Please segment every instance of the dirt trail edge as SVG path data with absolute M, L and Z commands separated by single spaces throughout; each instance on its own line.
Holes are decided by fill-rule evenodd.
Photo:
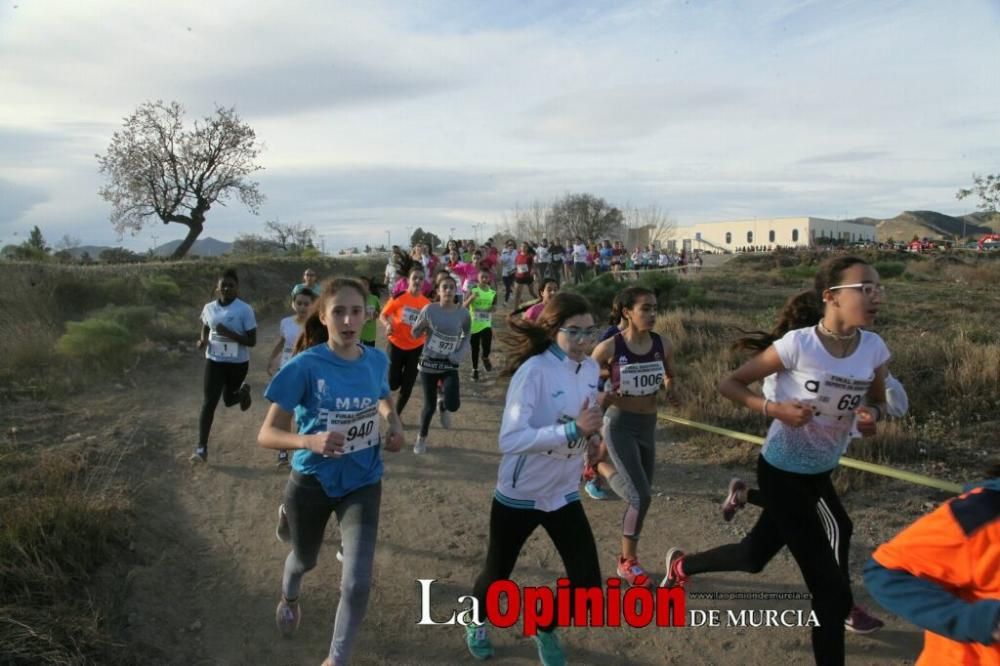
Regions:
M 194 466 L 187 460 L 196 443 L 204 360 L 194 352 L 177 367 L 149 377 L 136 370 L 136 388 L 125 392 L 117 408 L 141 407 L 145 444 L 130 457 L 137 491 L 135 545 L 140 564 L 129 573 L 127 639 L 160 664 L 320 664 L 327 649 L 338 596 L 337 528 L 332 523 L 317 568 L 306 576 L 302 596 L 303 621 L 294 640 L 281 639 L 273 623 L 286 547 L 274 535 L 276 512 L 289 471 L 275 467 L 275 455 L 256 446 L 256 434 L 268 406 L 261 393 L 266 384 L 265 359 L 275 339 L 277 321 L 262 322 L 248 380 L 253 386 L 254 404 L 247 413 L 219 407 L 209 445 L 209 465 Z M 426 456 L 411 453 L 421 401 L 418 387 L 404 414 L 408 444 L 400 454 L 387 454 L 374 588 L 353 664 L 455 664 L 475 662 L 464 649 L 464 630 L 456 626 L 420 626 L 421 594 L 417 579 L 433 579 L 432 618 L 441 622 L 461 607 L 456 598 L 468 593 L 485 555 L 490 503 L 499 457 L 496 440 L 507 383 L 492 376 L 478 385 L 471 381 L 468 361 L 462 368 L 462 406 L 448 432 L 433 423 Z M 784 550 L 761 575 L 721 574 L 703 576 L 690 585 L 687 609 L 719 610 L 721 627 L 572 628 L 563 633 L 569 661 L 579 664 L 722 664 L 738 659 L 741 664 L 812 663 L 809 628 L 729 626 L 727 610 L 766 609 L 808 611 L 808 601 L 754 601 L 693 598 L 708 593 L 805 593 L 805 588 L 791 558 Z M 751 466 L 725 468 L 684 447 L 685 430 L 673 427 L 659 430 L 655 496 L 641 543 L 642 562 L 659 577 L 663 574 L 662 558 L 669 546 L 702 549 L 740 539 L 755 520 L 756 510 L 748 509 L 727 525 L 720 519 L 718 505 L 731 475 L 754 479 Z M 872 548 L 922 511 L 923 492 L 894 482 L 844 499 L 855 522 L 852 562 L 857 600 L 866 602 L 859 571 Z M 888 626 L 872 636 L 847 636 L 849 664 L 907 664 L 920 649 L 919 632 L 880 611 Z M 560 559 L 541 529 L 527 543 L 513 577 L 521 584 L 550 584 L 563 573 Z M 613 574 L 623 505 L 619 499 L 599 503 L 583 498 L 596 536 L 604 578 Z M 509 629 L 491 631 L 500 663 L 538 664 L 533 641 L 522 636 L 520 623 Z

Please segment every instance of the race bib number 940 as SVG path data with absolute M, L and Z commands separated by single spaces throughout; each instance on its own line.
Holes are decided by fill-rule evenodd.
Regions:
M 665 371 L 662 361 L 652 361 L 643 363 L 630 363 L 620 367 L 620 391 L 621 395 L 638 396 L 644 396 L 654 394 L 663 384 Z
M 377 425 L 378 413 L 375 405 L 358 412 L 328 412 L 327 417 L 327 431 L 342 433 L 345 439 L 343 446 L 345 455 L 367 449 L 380 443 L 380 435 Z

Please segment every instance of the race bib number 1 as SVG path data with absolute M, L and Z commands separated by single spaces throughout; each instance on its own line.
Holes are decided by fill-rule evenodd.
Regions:
M 380 443 L 380 435 L 377 425 L 378 413 L 375 405 L 358 412 L 329 412 L 327 416 L 327 431 L 342 433 L 345 439 L 343 445 L 345 455 L 355 453 L 367 449 Z
M 620 366 L 620 391 L 621 395 L 638 396 L 644 396 L 654 394 L 662 386 L 664 379 L 664 367 L 662 361 L 654 361 L 642 363 L 632 363 Z
M 233 340 L 212 332 L 209 338 L 209 353 L 213 356 L 224 358 L 237 358 L 240 345 Z

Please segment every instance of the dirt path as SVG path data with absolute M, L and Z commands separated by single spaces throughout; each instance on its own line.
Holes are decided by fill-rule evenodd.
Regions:
M 137 387 L 103 400 L 103 408 L 142 407 L 145 443 L 129 460 L 138 485 L 135 545 L 140 564 L 129 574 L 127 637 L 150 653 L 152 664 L 319 664 L 327 649 L 338 593 L 337 530 L 331 526 L 318 567 L 306 577 L 302 598 L 303 622 L 294 640 L 281 640 L 272 621 L 287 547 L 274 539 L 275 511 L 289 472 L 275 468 L 273 453 L 256 447 L 255 436 L 266 410 L 264 360 L 274 340 L 275 321 L 264 322 L 249 373 L 256 400 L 249 413 L 219 408 L 210 443 L 210 464 L 194 468 L 187 460 L 196 440 L 203 362 L 194 352 L 175 369 L 136 379 Z M 499 456 L 495 446 L 506 384 L 473 384 L 463 367 L 461 409 L 448 432 L 432 426 L 427 455 L 418 458 L 410 451 L 421 402 L 419 387 L 405 413 L 408 445 L 401 454 L 385 454 L 386 470 L 374 588 L 354 664 L 470 664 L 460 627 L 419 627 L 420 600 L 417 578 L 437 579 L 433 599 L 436 618 L 449 615 L 458 596 L 469 592 L 485 553 L 489 509 Z M 812 663 L 808 629 L 743 627 L 677 629 L 571 629 L 564 633 L 571 663 L 630 664 Z M 753 479 L 751 467 L 724 468 L 685 448 L 683 430 L 660 431 L 656 492 L 642 541 L 643 562 L 662 575 L 662 556 L 669 547 L 703 548 L 736 540 L 753 524 L 753 509 L 728 524 L 721 522 L 717 508 L 725 485 L 734 473 Z M 845 502 L 856 523 L 852 562 L 857 573 L 872 547 L 922 511 L 923 491 L 893 486 L 849 495 Z M 704 576 L 691 585 L 691 592 L 805 592 L 801 579 L 788 554 L 783 552 L 761 575 L 723 574 Z M 848 636 L 849 663 L 879 664 L 906 663 L 919 651 L 920 637 L 913 628 L 887 616 L 887 628 L 870 637 Z M 563 572 L 558 556 L 541 531 L 528 542 L 514 576 L 521 584 L 549 583 Z M 598 542 L 605 578 L 613 573 L 622 503 L 583 500 Z M 533 642 L 514 628 L 491 633 L 502 664 L 538 664 Z M 807 601 L 735 602 L 688 599 L 688 608 L 729 610 L 746 608 L 807 609 Z

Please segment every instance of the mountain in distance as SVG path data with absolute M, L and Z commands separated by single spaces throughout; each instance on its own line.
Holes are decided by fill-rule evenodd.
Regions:
M 207 237 L 196 240 L 187 255 L 195 255 L 205 257 L 214 257 L 229 253 L 232 247 L 232 243 L 218 240 L 211 237 Z M 166 257 L 170 256 L 182 242 L 182 238 L 162 244 L 152 250 L 155 256 Z
M 955 217 L 932 211 L 905 211 L 892 218 L 880 219 L 868 217 L 856 218 L 844 221 L 875 225 L 879 242 L 891 239 L 897 241 L 909 241 L 915 236 L 919 238 L 958 240 L 963 237 L 971 239 L 1000 229 L 1000 215 L 995 216 L 989 213 L 974 213 Z

